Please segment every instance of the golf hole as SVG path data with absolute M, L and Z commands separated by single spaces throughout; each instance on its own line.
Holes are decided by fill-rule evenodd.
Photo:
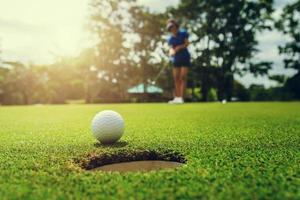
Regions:
M 77 161 L 82 169 L 90 171 L 117 172 L 144 172 L 178 168 L 186 163 L 186 159 L 179 153 L 171 151 L 165 151 L 143 150 L 139 150 L 141 151 L 121 152 L 101 154 L 90 154 L 86 160 Z

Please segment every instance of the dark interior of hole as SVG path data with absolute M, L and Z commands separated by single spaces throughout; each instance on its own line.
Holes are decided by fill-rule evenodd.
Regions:
M 82 161 L 78 160 L 77 161 L 83 169 L 89 170 L 106 165 L 111 164 L 124 162 L 137 161 L 155 160 L 168 161 L 183 163 L 186 163 L 186 160 L 183 155 L 177 152 L 171 151 L 163 151 L 147 150 L 143 150 L 141 151 L 130 151 L 132 152 L 126 151 L 122 151 L 114 153 L 108 154 L 110 153 L 98 154 L 93 154 L 89 155 L 87 159 L 81 160 Z

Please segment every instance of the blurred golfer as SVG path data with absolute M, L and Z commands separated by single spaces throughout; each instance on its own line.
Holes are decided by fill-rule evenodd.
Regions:
M 175 90 L 174 93 L 175 96 L 173 100 L 169 101 L 170 104 L 180 104 L 184 103 L 184 95 L 186 86 L 188 70 L 191 64 L 191 57 L 189 52 L 187 48 L 189 44 L 188 37 L 189 37 L 188 33 L 184 30 L 180 29 L 180 27 L 178 23 L 174 20 L 168 20 L 167 25 L 167 29 L 170 33 L 170 36 L 168 40 L 168 43 L 170 47 L 169 54 L 171 61 L 173 65 L 173 74 Z

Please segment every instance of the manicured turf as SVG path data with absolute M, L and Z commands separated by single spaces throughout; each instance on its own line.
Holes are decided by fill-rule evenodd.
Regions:
M 171 199 L 175 198 L 186 199 L 294 199 L 300 199 L 300 172 L 299 168 L 300 148 L 300 103 L 235 103 L 223 105 L 218 103 L 210 104 L 190 104 L 175 106 L 160 104 L 94 105 L 39 106 L 17 107 L 0 107 L 0 199 L 63 199 L 67 198 L 124 199 Z M 159 149 L 172 150 L 182 153 L 187 158 L 187 165 L 173 171 L 165 171 L 145 173 L 130 173 L 126 174 L 83 171 L 73 164 L 73 159 L 84 159 L 84 155 L 91 153 L 103 154 L 119 151 L 129 151 L 137 149 Z M 113 147 L 95 145 L 95 141 L 90 132 L 90 122 L 94 114 L 104 109 L 112 109 L 122 113 L 126 123 L 126 131 L 121 144 Z

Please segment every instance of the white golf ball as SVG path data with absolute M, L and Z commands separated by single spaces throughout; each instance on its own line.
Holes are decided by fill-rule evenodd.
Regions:
M 94 137 L 102 143 L 106 144 L 110 144 L 115 142 L 119 140 L 122 136 L 124 132 L 124 121 L 121 115 L 118 113 L 114 111 L 108 110 L 104 110 L 95 115 L 95 116 L 92 121 L 92 132 L 94 136 Z

